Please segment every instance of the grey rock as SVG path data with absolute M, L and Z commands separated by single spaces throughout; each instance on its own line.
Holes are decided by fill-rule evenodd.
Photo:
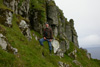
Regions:
M 17 54 L 18 53 L 18 49 L 17 48 L 13 48 L 8 42 L 6 38 L 3 34 L 0 34 L 0 45 L 2 49 L 7 51 L 10 52 L 14 52 L 12 53 Z
M 66 43 L 66 41 L 61 41 L 60 44 L 58 51 L 57 49 L 57 54 L 60 58 L 63 57 L 64 57 L 64 53 L 65 53 L 67 49 L 65 48 L 67 48 Z
M 54 6 L 49 6 L 48 4 L 47 9 L 47 13 L 48 17 L 47 15 L 48 20 L 46 20 L 50 23 L 48 24 L 53 24 L 58 25 L 58 21 L 57 12 L 57 8 L 54 4 Z
M 76 63 L 74 64 L 81 66 L 79 67 L 83 67 L 79 61 L 75 60 L 71 61 L 74 63 Z
M 34 10 L 33 8 L 30 12 L 30 16 L 29 17 L 31 25 L 31 28 L 35 30 L 33 31 L 40 32 L 38 33 L 42 34 L 42 30 L 44 26 L 43 27 L 43 23 L 40 23 L 39 13 L 40 14 L 39 12 Z M 44 20 L 44 22 L 45 22 L 45 21 Z
M 78 40 L 77 36 L 73 35 L 73 41 L 75 45 L 75 46 L 79 47 L 78 41 L 77 38 Z
M 64 63 L 60 61 L 58 62 L 59 66 L 60 67 L 70 67 L 72 66 L 66 63 Z
M 58 28 L 59 27 L 55 26 L 51 28 L 53 29 L 53 34 L 56 38 L 58 34 Z
M 29 27 L 29 25 L 23 20 L 22 19 L 19 25 L 20 28 L 22 32 L 27 38 L 29 40 L 31 40 L 32 39 Z
M 66 38 L 65 42 L 66 40 L 66 49 L 69 50 L 70 46 L 69 42 Z
M 68 40 L 72 41 L 72 33 L 70 25 L 66 25 L 66 31 L 65 29 L 66 33 L 65 31 L 66 34 L 66 38 L 67 36 Z
M 28 18 L 29 14 L 28 16 L 29 12 L 29 8 L 30 0 L 27 0 L 23 1 L 18 11 L 18 15 L 19 14 L 23 17 Z
M 0 24 L 2 24 L 9 27 L 12 27 L 12 24 L 13 12 L 10 10 L 0 8 L 0 17 L 1 23 Z
M 54 49 L 54 53 L 56 53 L 58 50 L 60 46 L 59 41 L 55 40 L 53 40 L 52 43 L 52 45 Z
M 61 51 L 60 47 L 57 51 L 57 56 L 61 57 L 60 58 L 64 57 L 64 53 L 62 49 Z
M 75 48 L 75 50 L 68 54 L 68 56 L 73 57 L 71 58 L 76 59 L 77 57 L 77 53 L 76 55 L 77 51 Z
M 8 0 L 10 1 L 3 0 L 4 5 L 5 5 L 9 8 L 13 10 L 16 14 L 19 14 L 25 18 L 28 18 L 29 10 L 29 6 L 30 0 L 26 0 L 21 3 L 20 2 L 19 0 Z M 20 4 L 20 5 L 19 6 L 19 4 Z
M 3 0 L 4 5 L 5 5 L 9 8 L 13 10 L 14 10 L 14 8 L 15 0 L 10 0 L 6 1 L 8 0 Z
M 7 51 L 13 53 L 15 56 L 18 52 L 18 49 L 13 47 L 8 43 L 6 49 Z
M 64 50 L 62 51 L 65 52 L 67 47 L 66 45 L 66 41 L 61 41 L 60 44 L 60 49 Z
M 72 19 L 71 18 L 69 22 L 70 24 L 72 35 L 72 41 L 75 45 L 76 46 L 79 48 L 78 42 L 78 38 L 77 33 L 74 27 L 74 20 Z
M 61 41 L 60 44 L 59 48 L 57 52 L 57 55 L 61 57 L 64 57 L 64 53 L 69 49 L 69 45 L 70 45 L 68 40 L 64 39 L 66 40 Z
M 10 12 L 6 12 L 6 19 L 5 23 L 8 27 L 12 27 L 12 21 L 13 13 L 9 11 Z
M 54 4 L 53 6 L 47 5 L 47 20 L 50 25 L 52 28 L 54 36 L 57 36 L 58 34 L 58 17 L 57 12 L 57 8 Z M 49 2 L 48 3 L 49 5 Z
M 0 34 L 0 45 L 2 48 L 2 49 L 6 50 L 7 44 L 6 40 L 5 42 L 6 37 L 4 36 L 2 35 L 4 34 Z
M 18 49 L 16 48 L 11 47 L 12 50 L 15 55 L 18 53 Z

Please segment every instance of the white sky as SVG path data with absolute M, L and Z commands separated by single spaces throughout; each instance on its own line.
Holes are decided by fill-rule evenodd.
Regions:
M 100 0 L 55 0 L 55 1 L 57 5 L 57 7 L 58 5 L 60 9 L 63 10 L 64 14 L 64 15 L 68 20 L 70 19 L 74 19 L 75 26 L 76 32 L 77 30 L 78 36 L 79 46 L 82 47 L 86 48 L 87 47 L 97 47 L 99 46 L 100 48 L 100 28 L 99 30 L 100 24 Z

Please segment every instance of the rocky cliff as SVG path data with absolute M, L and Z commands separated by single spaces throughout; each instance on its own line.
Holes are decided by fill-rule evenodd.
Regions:
M 88 67 L 89 67 L 93 66 L 89 63 L 92 63 L 97 66 L 99 66 L 97 62 L 97 65 L 91 58 L 90 54 L 84 49 L 83 48 L 79 48 L 78 39 L 77 40 L 78 36 L 77 33 L 74 27 L 74 20 L 72 19 L 71 18 L 69 22 L 64 16 L 62 10 L 59 9 L 59 6 L 58 8 L 53 0 L 1 0 L 0 3 L 0 45 L 3 50 L 4 50 L 1 57 L 2 59 L 0 60 L 4 62 L 5 63 L 0 63 L 0 65 L 4 66 L 8 65 L 8 67 L 14 67 L 12 66 L 19 67 L 26 67 L 27 65 L 30 67 L 69 67 L 73 67 L 74 65 L 77 67 L 82 67 L 86 66 L 85 64 L 87 63 Z M 38 39 L 41 39 L 44 27 L 44 26 L 46 22 L 48 22 L 53 31 L 53 34 L 54 38 L 52 42 L 53 49 L 54 53 L 53 56 L 48 56 L 48 48 L 46 45 L 44 50 L 39 44 Z M 3 59 L 4 59 L 8 61 L 12 58 L 13 58 L 13 61 L 7 62 L 6 63 Z M 3 55 L 8 55 L 5 57 L 9 57 L 11 55 L 10 59 L 6 59 Z M 84 64 L 81 60 L 82 59 L 84 59 L 85 58 Z M 0 48 L 0 52 L 2 51 Z M 87 62 L 88 60 L 91 62 Z M 47 45 L 47 43 L 44 44 Z M 26 57 L 23 56 L 26 55 Z M 5 53 L 6 52 L 8 53 Z M 81 53 L 82 52 L 84 53 Z M 38 54 L 39 53 L 41 54 Z M 38 57 L 40 58 L 37 58 Z M 51 60 L 52 59 L 54 60 Z M 26 62 L 23 62 L 24 61 Z M 86 60 L 86 63 L 85 62 Z

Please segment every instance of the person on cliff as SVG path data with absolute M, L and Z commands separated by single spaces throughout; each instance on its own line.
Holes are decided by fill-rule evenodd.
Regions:
M 53 37 L 53 33 L 51 28 L 50 28 L 48 23 L 45 24 L 46 27 L 43 32 L 43 39 L 42 37 L 39 41 L 41 46 L 44 46 L 43 42 L 46 41 L 48 42 L 50 54 L 52 50 L 51 40 L 52 42 Z

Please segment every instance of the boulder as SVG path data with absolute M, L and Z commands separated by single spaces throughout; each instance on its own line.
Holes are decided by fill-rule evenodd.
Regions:
M 59 41 L 55 40 L 53 40 L 52 43 L 52 45 L 54 49 L 54 53 L 56 53 L 60 46 Z
M 26 22 L 27 21 L 21 20 L 20 24 L 19 22 L 19 27 L 24 35 L 25 36 L 26 36 L 28 40 L 31 40 L 32 39 L 30 31 L 29 26 Z
M 54 53 L 61 58 L 62 57 L 64 57 L 64 53 L 67 52 L 65 51 L 69 49 L 69 41 L 68 40 L 64 40 L 59 42 L 58 40 L 53 39 L 52 44 L 52 45 L 54 49 Z

